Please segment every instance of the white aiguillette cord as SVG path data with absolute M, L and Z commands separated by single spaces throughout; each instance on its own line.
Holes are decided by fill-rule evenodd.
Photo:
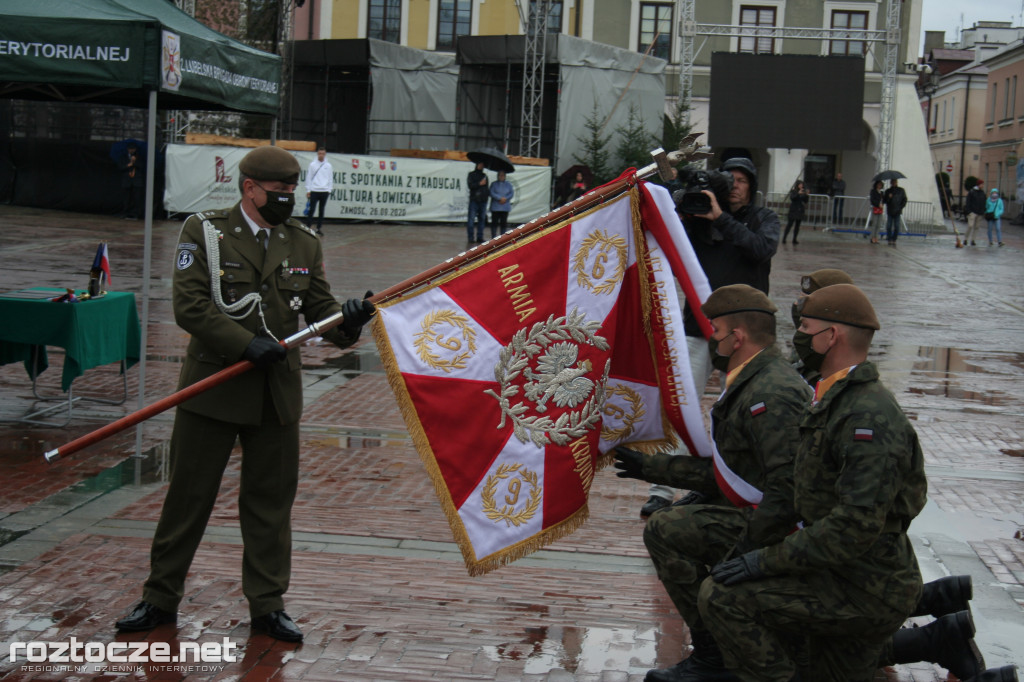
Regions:
M 263 300 L 258 292 L 250 292 L 234 303 L 228 304 L 223 299 L 220 284 L 220 272 L 221 274 L 218 231 L 210 221 L 199 214 L 203 221 L 204 234 L 210 275 L 210 283 L 211 297 L 217 307 L 231 319 L 240 320 L 250 315 L 254 310 L 258 313 L 260 320 L 260 331 L 275 341 L 280 342 L 270 331 L 266 324 L 261 304 Z

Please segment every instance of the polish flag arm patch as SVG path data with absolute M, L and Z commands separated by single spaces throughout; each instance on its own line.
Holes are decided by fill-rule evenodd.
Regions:
M 857 428 L 854 432 L 854 441 L 873 441 L 873 430 L 864 428 Z
M 757 416 L 762 414 L 766 412 L 767 408 L 765 402 L 762 401 L 751 406 L 750 409 L 751 416 Z

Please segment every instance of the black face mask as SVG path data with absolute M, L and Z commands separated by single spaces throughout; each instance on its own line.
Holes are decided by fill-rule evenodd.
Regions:
M 832 328 L 827 326 L 826 328 L 814 334 L 810 334 L 800 331 L 796 331 L 793 338 L 793 344 L 796 351 L 803 363 L 805 369 L 812 371 L 819 371 L 826 356 L 824 353 L 819 353 L 812 348 L 812 343 L 814 336 Z
M 735 329 L 721 339 L 710 338 L 708 341 L 709 352 L 711 357 L 711 363 L 714 368 L 724 372 L 728 371 L 728 364 L 731 356 L 720 355 L 717 350 L 720 343 L 733 334 Z
M 293 192 L 283 192 L 267 190 L 260 185 L 256 184 L 265 192 L 267 199 L 266 203 L 262 206 L 258 207 L 257 211 L 264 220 L 271 225 L 279 225 L 285 222 L 292 214 L 295 203 L 295 196 Z

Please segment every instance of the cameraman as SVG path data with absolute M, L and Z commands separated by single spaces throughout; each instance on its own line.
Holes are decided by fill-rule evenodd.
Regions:
M 755 205 L 757 186 L 757 172 L 751 160 L 743 157 L 734 157 L 726 160 L 718 173 L 710 172 L 711 188 L 700 190 L 710 201 L 710 210 L 702 214 L 686 213 L 680 209 L 688 189 L 673 196 L 697 258 L 707 277 L 712 291 L 727 285 L 746 284 L 768 294 L 771 259 L 777 250 L 780 233 L 780 221 L 773 211 Z M 683 313 L 691 369 L 698 395 L 703 392 L 712 369 L 707 343 L 688 304 Z M 641 516 L 646 516 L 673 503 L 674 490 L 668 486 L 651 485 L 648 500 L 641 509 Z

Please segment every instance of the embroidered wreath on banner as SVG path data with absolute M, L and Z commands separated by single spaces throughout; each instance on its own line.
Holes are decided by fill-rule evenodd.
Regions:
M 583 376 L 591 370 L 589 361 L 577 362 L 575 368 L 569 364 L 576 361 L 579 344 L 587 344 L 604 351 L 610 348 L 608 342 L 596 333 L 600 327 L 599 321 L 586 321 L 586 316 L 575 308 L 567 316 L 555 318 L 553 314 L 545 321 L 534 324 L 528 333 L 524 327 L 515 333 L 510 344 L 502 349 L 493 373 L 500 386 L 500 394 L 489 388 L 485 392 L 499 401 L 503 416 L 496 428 L 503 429 L 507 418 L 512 422 L 514 435 L 523 443 L 531 442 L 540 447 L 553 443 L 563 446 L 591 430 L 600 419 L 605 402 L 605 389 L 610 369 L 610 359 L 606 364 L 602 378 L 595 382 Z M 519 394 L 520 386 L 511 383 L 521 375 L 530 380 L 523 387 L 526 399 L 535 401 L 535 412 L 545 413 L 547 400 L 553 397 L 555 405 L 575 407 L 582 402 L 582 408 L 562 413 L 557 419 L 537 414 L 526 415 L 530 408 L 525 402 L 510 403 Z M 547 351 L 538 364 L 538 372 L 529 366 L 532 359 L 543 351 Z M 593 387 L 593 392 L 589 399 L 583 400 Z
M 621 384 L 606 388 L 609 395 L 623 395 L 630 405 L 630 409 L 628 413 L 618 406 L 607 402 L 603 411 L 604 415 L 620 417 L 623 423 L 621 427 L 613 429 L 603 425 L 601 438 L 609 442 L 619 442 L 632 435 L 636 423 L 646 414 L 641 396 L 635 391 L 627 386 Z
M 622 237 L 617 235 L 611 236 L 607 235 L 600 230 L 596 230 L 582 241 L 573 261 L 573 270 L 576 274 L 579 286 L 590 289 L 596 294 L 612 294 L 617 284 L 622 280 L 625 270 L 628 252 L 627 241 Z M 614 249 L 617 257 L 617 263 L 612 274 L 596 286 L 591 279 L 591 275 L 598 280 L 604 278 L 605 268 L 601 260 L 596 260 L 588 275 L 586 270 L 587 262 L 593 247 L 597 247 L 600 254 L 605 254 Z
M 500 464 L 493 475 L 487 477 L 481 496 L 484 514 L 492 521 L 505 521 L 506 527 L 513 526 L 520 526 L 535 515 L 540 506 L 542 498 L 542 489 L 539 485 L 537 473 L 531 471 L 520 464 Z M 495 500 L 498 481 L 507 479 L 515 472 L 520 472 L 518 477 L 512 479 L 509 489 L 514 498 L 511 502 L 507 495 L 505 499 L 506 504 L 499 509 Z M 531 486 L 529 498 L 525 507 L 520 511 L 516 511 L 515 505 L 518 500 L 521 487 L 520 479 Z M 511 489 L 515 484 L 515 491 Z
M 476 352 L 475 338 L 477 333 L 468 323 L 468 318 L 448 309 L 428 313 L 421 322 L 421 331 L 414 336 L 414 346 L 420 359 L 431 368 L 449 373 L 455 369 L 465 369 L 467 360 Z M 448 324 L 461 330 L 461 341 L 453 336 L 446 341 L 442 335 L 434 330 L 434 325 Z M 433 352 L 433 346 L 438 346 L 454 353 L 461 349 L 463 340 L 466 344 L 468 350 L 445 359 Z

